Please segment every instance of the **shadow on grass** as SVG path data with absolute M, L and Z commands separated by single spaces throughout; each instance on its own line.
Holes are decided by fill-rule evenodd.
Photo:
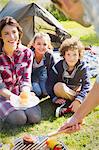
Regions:
M 50 98 L 47 98 L 47 99 L 41 102 L 40 104 L 42 116 L 42 120 L 49 120 L 51 118 L 55 119 L 55 116 L 54 118 L 55 114 L 56 106 L 52 103 Z
M 31 131 L 31 127 L 32 129 L 34 125 L 35 126 L 37 124 L 32 125 L 34 124 L 28 124 L 21 126 L 16 126 L 5 123 L 2 125 L 2 131 L 1 129 L 0 134 L 3 135 L 1 136 L 5 138 L 7 134 L 7 137 L 14 136 L 22 133 L 29 132 Z M 57 119 L 55 116 L 55 111 L 57 106 L 52 103 L 50 99 L 51 98 L 47 98 L 43 100 L 41 100 L 41 101 L 39 105 L 40 105 L 42 114 L 42 121 L 44 121 L 48 120 L 50 124 L 51 121 L 52 122 Z M 66 114 L 65 118 L 66 117 L 67 118 L 71 116 L 71 112 L 70 114 Z
M 42 113 L 42 120 L 46 121 L 47 120 L 50 122 L 52 122 L 57 119 L 55 116 L 55 112 L 56 108 L 60 106 L 61 105 L 57 105 L 53 103 L 52 102 L 50 98 L 47 98 L 47 99 L 41 102 L 40 105 Z M 68 118 L 74 113 L 68 113 L 64 115 L 67 119 Z M 68 104 L 70 104 L 69 102 Z

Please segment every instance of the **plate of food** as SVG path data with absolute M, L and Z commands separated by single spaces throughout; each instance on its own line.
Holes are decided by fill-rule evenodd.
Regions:
M 11 105 L 15 107 L 16 109 L 20 109 L 24 110 L 31 107 L 38 105 L 40 101 L 38 97 L 34 95 L 31 94 L 30 98 L 28 100 L 24 98 L 22 99 L 18 96 L 13 95 L 10 97 L 10 101 Z

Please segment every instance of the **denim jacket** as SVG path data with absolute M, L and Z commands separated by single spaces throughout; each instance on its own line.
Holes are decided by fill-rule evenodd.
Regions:
M 55 62 L 54 58 L 52 54 L 48 52 L 47 51 L 44 55 L 43 60 L 43 66 L 40 66 L 46 68 L 47 72 L 47 76 L 49 73 L 50 68 L 52 68 L 52 67 L 55 63 Z M 33 68 L 33 64 L 32 67 L 31 81 L 33 82 L 33 74 L 35 73 L 36 69 Z M 33 56 L 33 62 L 34 64 L 34 59 L 35 59 Z M 37 69 L 39 69 L 38 67 Z

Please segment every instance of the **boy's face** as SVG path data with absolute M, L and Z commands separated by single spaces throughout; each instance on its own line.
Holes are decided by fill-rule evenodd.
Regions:
M 36 42 L 33 44 L 34 49 L 35 47 L 35 52 L 36 52 L 43 55 L 43 53 L 44 55 L 48 48 L 48 43 L 46 39 L 44 38 L 38 38 L 34 41 Z
M 85 16 L 85 12 L 84 7 L 81 1 L 82 0 L 51 0 L 54 4 L 55 2 L 55 4 L 66 16 L 75 21 L 76 21 L 81 24 L 85 26 L 90 26 L 90 24 L 86 21 L 84 20 Z
M 79 59 L 79 53 L 77 49 L 75 50 L 71 50 L 71 49 L 67 51 L 66 50 L 64 57 L 64 58 L 67 63 L 69 67 L 74 67 L 78 61 Z

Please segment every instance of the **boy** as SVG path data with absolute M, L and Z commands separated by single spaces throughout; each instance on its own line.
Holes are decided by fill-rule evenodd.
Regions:
M 76 112 L 80 105 L 83 101 L 89 91 L 90 87 L 90 81 L 88 72 L 88 68 L 82 60 L 83 55 L 84 51 L 84 47 L 80 41 L 76 38 L 72 38 L 74 37 L 67 39 L 61 44 L 60 51 L 60 55 L 63 56 L 63 59 L 58 62 L 58 63 L 54 65 L 49 73 L 46 84 L 47 91 L 51 98 L 53 103 L 64 106 L 65 108 L 65 105 L 70 108 L 69 111 L 74 112 Z M 66 111 L 66 109 L 59 107 L 61 108 L 61 112 L 58 108 L 59 111 L 56 110 L 56 115 L 57 117 L 63 115 Z M 57 114 L 58 113 L 60 114 Z

